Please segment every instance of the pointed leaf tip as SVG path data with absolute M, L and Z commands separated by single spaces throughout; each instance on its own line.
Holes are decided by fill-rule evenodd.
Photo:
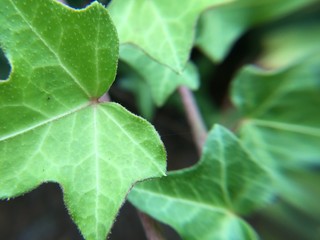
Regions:
M 270 178 L 268 173 L 255 161 L 251 157 L 233 134 L 222 126 L 216 125 L 209 133 L 201 159 L 198 164 L 190 168 L 169 173 L 167 177 L 153 180 L 137 184 L 129 195 L 129 200 L 137 207 L 160 221 L 170 225 L 185 239 L 190 240 L 205 239 L 203 240 L 220 239 L 231 239 L 235 237 L 245 240 L 250 239 L 258 239 L 257 235 L 254 231 L 240 216 L 251 212 L 267 203 L 273 195 L 270 185 Z M 228 236 L 227 238 L 220 236 Z
M 85 9 L 74 10 L 52 0 L 1 0 L 0 5 L 0 44 L 5 50 L 12 65 L 12 71 L 8 81 L 0 82 L 0 198 L 8 198 L 19 195 L 31 190 L 44 182 L 52 181 L 60 184 L 64 191 L 64 197 L 68 210 L 85 238 L 99 240 L 105 239 L 129 190 L 135 182 L 148 178 L 161 176 L 165 173 L 166 163 L 166 156 L 163 144 L 155 130 L 149 123 L 130 113 L 118 104 L 112 103 L 92 103 L 91 99 L 99 97 L 108 89 L 114 80 L 116 72 L 118 55 L 118 41 L 116 32 L 106 9 L 96 2 Z

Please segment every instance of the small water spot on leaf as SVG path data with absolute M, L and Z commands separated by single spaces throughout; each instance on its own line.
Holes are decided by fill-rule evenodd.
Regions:
M 3 80 L 7 79 L 9 77 L 11 69 L 9 62 L 4 53 L 1 47 L 0 48 L 0 81 Z

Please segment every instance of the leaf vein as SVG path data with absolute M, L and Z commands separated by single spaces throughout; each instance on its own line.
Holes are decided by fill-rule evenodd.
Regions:
M 24 134 L 35 129 L 58 120 L 62 118 L 72 114 L 89 106 L 91 104 L 86 104 L 74 109 L 72 109 L 72 110 L 56 116 L 54 117 L 38 123 L 23 129 L 11 133 L 0 137 L 0 141 L 4 141 Z
M 285 123 L 283 122 L 269 121 L 257 119 L 253 119 L 249 121 L 253 124 L 271 128 L 284 130 L 287 131 L 304 134 L 307 135 L 311 135 L 316 137 L 320 137 L 320 129 L 318 128 L 306 126 L 302 126 L 297 124 Z
M 17 7 L 15 3 L 11 0 L 11 2 L 13 6 L 17 12 L 29 27 L 31 30 L 41 41 L 47 48 L 56 58 L 58 62 L 61 67 L 71 78 L 82 91 L 89 97 L 90 97 L 90 95 L 88 91 L 84 88 L 73 74 L 65 65 L 62 61 L 60 57 L 52 48 L 47 42 L 38 32 L 30 23 L 21 10 Z

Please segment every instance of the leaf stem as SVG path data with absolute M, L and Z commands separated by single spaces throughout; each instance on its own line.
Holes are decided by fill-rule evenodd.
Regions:
M 193 139 L 196 145 L 199 154 L 200 156 L 202 152 L 202 148 L 206 139 L 207 133 L 207 131 L 205 125 L 203 121 L 197 105 L 195 101 L 194 97 L 192 93 L 188 88 L 184 86 L 180 86 L 178 89 L 179 95 L 180 93 L 181 98 L 189 124 L 192 130 Z
M 137 210 L 138 214 L 143 226 L 146 236 L 148 240 L 165 240 L 159 225 L 156 221 L 149 216 Z

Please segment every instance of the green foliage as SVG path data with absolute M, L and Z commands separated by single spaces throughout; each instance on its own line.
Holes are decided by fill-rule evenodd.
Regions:
M 131 202 L 142 210 L 147 212 L 157 219 L 171 225 L 180 233 L 183 238 L 188 240 L 205 239 L 257 239 L 256 233 L 251 228 L 239 215 L 248 214 L 257 207 L 262 205 L 270 199 L 271 194 L 269 182 L 270 182 L 269 176 L 265 170 L 252 158 L 233 134 L 221 126 L 216 125 L 210 133 L 205 144 L 200 162 L 196 165 L 187 169 L 172 172 L 166 177 L 156 181 L 148 181 L 138 184 L 130 194 L 129 198 Z M 208 224 L 214 224 L 210 228 Z
M 105 8 L 96 3 L 84 10 L 75 11 L 53 1 L 40 0 L 18 1 L 0 1 L 0 16 L 7 16 L 1 18 L 0 29 L 0 41 L 13 67 L 9 80 L 0 83 L 0 194 L 1 198 L 10 198 L 31 190 L 43 182 L 51 181 L 58 182 L 63 188 L 65 202 L 72 217 L 79 227 L 86 239 L 104 239 L 113 223 L 115 217 L 128 191 L 136 181 L 165 174 L 165 150 L 155 130 L 144 120 L 131 114 L 118 104 L 112 103 L 98 103 L 97 99 L 111 86 L 115 76 L 118 54 L 118 42 L 115 30 Z
M 161 0 L 146 1 L 142 0 L 130 1 L 122 0 L 112 1 L 109 7 L 110 13 L 119 33 L 120 43 L 130 43 L 138 46 L 154 59 L 159 62 L 166 65 L 179 73 L 184 69 L 185 65 L 188 60 L 193 43 L 195 32 L 194 26 L 201 12 L 211 7 L 217 6 L 221 4 L 229 2 L 233 0 L 185 0 L 182 5 L 181 1 Z
M 228 53 L 231 47 L 237 39 L 249 29 L 267 23 L 271 20 L 276 20 L 282 16 L 312 2 L 316 0 L 299 1 L 301 0 L 262 0 L 258 1 L 252 0 L 241 0 L 239 1 L 235 1 L 220 7 L 208 11 L 201 17 L 199 25 L 199 31 L 196 43 L 204 52 L 208 56 L 214 61 L 221 61 Z
M 317 110 L 320 103 L 320 81 L 319 77 L 320 59 L 317 53 L 315 56 L 311 56 L 283 69 L 277 71 L 267 72 L 256 69 L 252 67 L 244 69 L 238 76 L 233 87 L 233 98 L 235 103 L 243 113 L 243 121 L 240 128 L 240 134 L 242 141 L 257 159 L 263 159 L 265 166 L 269 168 L 277 183 L 275 187 L 279 189 L 279 193 L 282 197 L 304 209 L 307 202 L 313 205 L 313 191 L 309 192 L 305 186 L 295 183 L 300 181 L 296 173 L 300 172 L 301 176 L 305 175 L 307 169 L 320 165 L 320 151 L 319 147 L 320 129 L 320 116 Z M 316 205 L 312 211 L 318 212 L 320 208 Z
M 266 239 L 274 239 L 273 228 L 263 230 L 246 219 L 259 211 L 262 223 L 267 218 L 280 222 L 302 239 L 311 239 L 312 226 L 318 226 L 320 222 L 319 192 L 318 188 L 320 157 L 320 117 L 318 109 L 320 104 L 319 7 L 314 0 L 301 1 L 205 0 L 172 1 L 166 0 L 113 0 L 107 8 L 96 2 L 84 9 L 75 10 L 53 0 L 0 0 L 0 45 L 11 65 L 10 77 L 0 83 L 0 198 L 7 199 L 21 195 L 46 182 L 56 182 L 62 187 L 66 206 L 71 216 L 86 239 L 103 240 L 109 232 L 119 209 L 127 197 L 139 209 L 175 229 L 183 239 L 192 240 Z M 121 64 L 117 87 L 131 91 L 142 114 L 149 120 L 161 106 L 169 106 L 178 112 L 182 112 L 169 99 L 181 85 L 193 90 L 202 89 L 198 93 L 207 110 L 204 114 L 209 119 L 222 119 L 209 132 L 199 162 L 191 167 L 166 173 L 166 154 L 163 143 L 152 125 L 145 120 L 133 114 L 117 103 L 103 102 L 100 97 L 108 92 L 116 76 L 119 59 Z M 242 35 L 249 31 L 254 37 L 245 40 L 250 49 L 258 46 L 263 49 L 251 65 L 235 71 L 224 106 L 214 106 L 207 95 L 212 90 L 209 83 L 221 80 L 214 74 L 225 65 L 231 71 L 228 54 Z M 84 2 L 72 0 L 73 6 L 82 6 Z M 191 51 L 194 46 L 201 49 L 191 57 Z M 297 212 L 302 215 L 305 222 L 298 219 Z M 300 13 L 297 18 L 289 14 Z M 315 233 L 312 239 L 319 238 Z
M 252 67 L 244 69 L 238 76 L 234 84 L 233 93 L 233 98 L 235 103 L 244 115 L 244 119 L 241 125 L 241 136 L 243 141 L 257 156 L 257 158 L 263 158 L 266 163 L 270 161 L 274 165 L 282 165 L 285 167 L 292 167 L 296 168 L 305 167 L 312 164 L 320 163 L 319 155 L 320 151 L 317 147 L 320 135 L 320 124 L 316 109 L 320 104 L 320 86 L 319 71 L 320 63 L 318 55 L 302 60 L 303 61 L 281 70 L 273 72 L 267 72 L 256 69 Z
M 295 19 L 291 21 L 283 21 L 279 24 L 273 26 L 263 34 L 263 39 L 261 40 L 263 48 L 263 54 L 258 58 L 259 65 L 267 69 L 283 68 L 287 66 L 298 62 L 300 58 L 306 58 L 314 53 L 319 52 L 320 47 L 318 43 L 320 23 L 317 11 L 309 10 L 310 13 L 306 14 L 301 14 L 295 17 Z
M 155 103 L 159 106 L 162 106 L 170 95 L 176 90 L 178 86 L 184 85 L 192 89 L 196 89 L 199 83 L 198 80 L 198 75 L 195 67 L 192 63 L 188 63 L 183 73 L 179 74 L 168 68 L 156 62 L 151 59 L 140 50 L 132 45 L 123 45 L 120 49 L 120 56 L 122 60 L 132 67 L 135 71 L 146 83 L 148 85 Z

